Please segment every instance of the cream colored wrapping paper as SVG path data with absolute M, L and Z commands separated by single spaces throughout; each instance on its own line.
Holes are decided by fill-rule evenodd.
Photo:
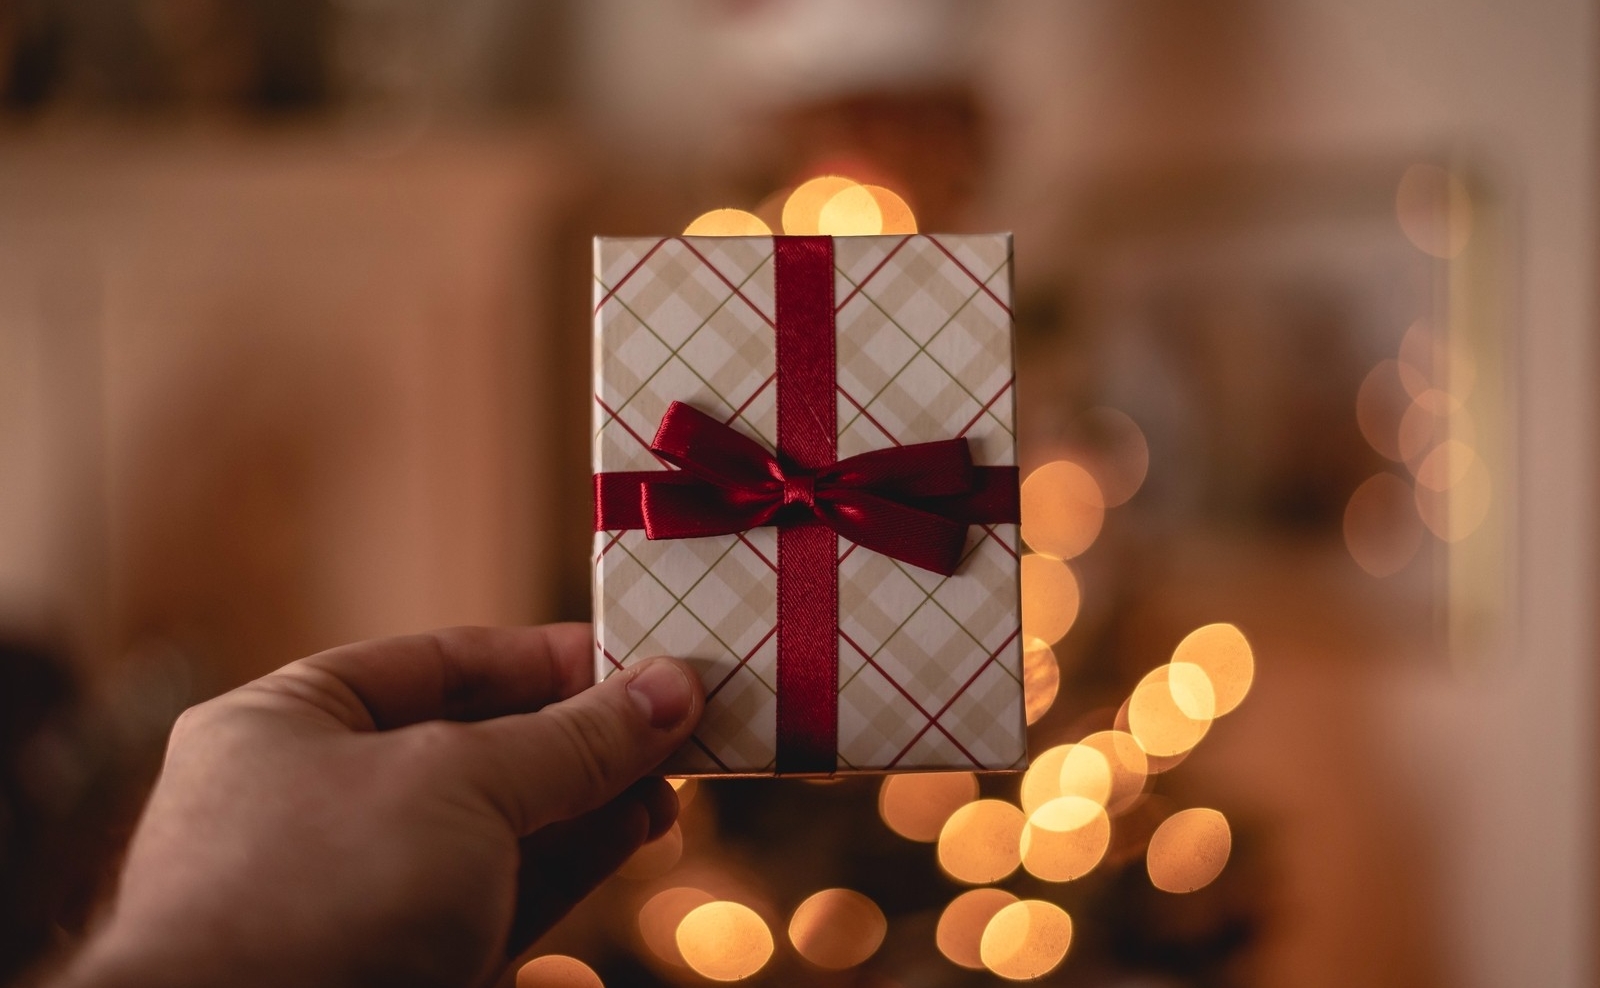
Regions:
M 839 540 L 838 770 L 842 773 L 947 769 L 1004 770 L 1026 762 L 1016 525 L 971 526 L 966 555 L 956 575 L 945 578 Z M 840 237 L 834 240 L 839 458 L 890 445 L 966 437 L 979 465 L 1015 465 L 1010 236 L 1004 235 Z M 670 401 L 685 401 L 773 448 L 776 435 L 772 238 L 596 239 L 593 469 L 597 472 L 663 469 L 647 448 Z M 657 654 L 686 658 L 696 666 L 708 691 L 707 713 L 694 739 L 663 770 L 673 774 L 771 774 L 774 769 L 776 714 L 776 529 L 760 528 L 735 536 L 651 542 L 643 531 L 597 532 L 594 545 L 597 678 Z

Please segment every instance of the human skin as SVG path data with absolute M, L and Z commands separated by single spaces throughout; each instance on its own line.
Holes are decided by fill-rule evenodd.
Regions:
M 56 983 L 61 988 L 128 986 L 466 986 L 492 983 L 513 958 L 641 845 L 670 827 L 678 808 L 670 786 L 647 775 L 689 736 L 704 707 L 698 678 L 680 661 L 656 658 L 592 686 L 592 629 L 573 624 L 519 629 L 457 629 L 343 646 L 296 662 L 185 712 L 174 727 L 161 773 L 128 850 L 117 895 L 105 924 Z

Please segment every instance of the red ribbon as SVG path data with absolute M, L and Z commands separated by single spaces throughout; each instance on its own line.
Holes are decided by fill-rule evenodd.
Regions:
M 1018 521 L 1018 475 L 1015 467 L 974 467 L 965 438 L 879 449 L 836 461 L 834 317 L 832 241 L 826 237 L 774 237 L 778 438 L 777 456 L 725 424 L 680 401 L 669 405 L 650 449 L 679 470 L 606 473 L 595 475 L 595 530 L 644 529 L 651 540 L 732 534 L 765 525 L 778 525 L 777 771 L 781 774 L 833 773 L 837 752 L 838 576 L 835 534 L 875 551 L 948 577 L 959 565 L 968 525 Z
M 644 528 L 649 539 L 671 539 L 733 534 L 766 525 L 788 526 L 814 520 L 863 547 L 948 577 L 959 565 L 969 522 L 979 518 L 993 523 L 1004 509 L 1005 476 L 1015 470 L 974 467 L 965 438 L 885 448 L 849 457 L 820 472 L 785 467 L 760 444 L 687 404 L 672 402 L 650 448 L 680 470 L 599 475 L 596 529 Z

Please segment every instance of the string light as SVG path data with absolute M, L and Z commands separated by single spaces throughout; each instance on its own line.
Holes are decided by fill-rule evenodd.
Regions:
M 976 776 L 968 771 L 947 773 L 921 773 L 886 776 L 881 784 L 879 796 L 879 812 L 886 825 L 902 837 L 919 842 L 936 842 L 946 822 L 955 811 L 978 796 L 979 789 Z
M 1025 818 L 1019 808 L 1002 800 L 984 799 L 969 803 L 953 813 L 942 829 L 938 843 L 938 859 L 942 868 L 955 879 L 973 884 L 987 884 L 1001 880 L 1016 870 L 1020 863 L 1020 841 Z
M 1060 668 L 1055 653 L 1049 644 L 1040 639 L 1029 639 L 1025 642 L 1023 652 L 1023 680 L 1026 724 L 1032 725 L 1042 718 L 1056 700 L 1060 684 Z
M 981 939 L 991 919 L 1003 908 L 1019 901 L 1015 895 L 999 888 L 976 888 L 963 893 L 950 902 L 941 914 L 935 933 L 936 946 L 942 954 L 953 963 L 969 969 L 982 969 L 984 965 L 980 952 Z
M 1060 965 L 1070 947 L 1073 929 L 1069 915 L 1055 904 L 1039 900 L 1022 900 L 1001 908 L 988 923 L 980 941 L 980 955 L 984 966 L 997 975 L 1010 980 L 1032 980 L 1042 977 Z
M 754 214 L 738 209 L 724 208 L 708 211 L 695 218 L 683 231 L 686 236 L 730 237 L 745 236 L 770 236 L 772 231 L 766 223 Z
M 515 978 L 515 988 L 604 988 L 603 983 L 597 974 L 583 961 L 566 955 L 552 954 L 533 958 L 519 969 Z
M 750 907 L 736 902 L 719 900 L 707 903 L 691 910 L 678 925 L 676 935 L 678 949 L 685 963 L 701 976 L 718 981 L 735 981 L 750 977 L 762 968 L 773 955 L 774 942 L 767 923 Z
M 856 966 L 868 960 L 877 950 L 886 935 L 887 924 L 881 909 L 867 896 L 849 889 L 834 888 L 820 891 L 807 898 L 794 912 L 788 931 L 791 942 L 802 957 L 819 967 L 830 970 L 840 970 Z
M 1046 881 L 1063 882 L 1075 880 L 1090 872 L 1100 863 L 1109 845 L 1111 832 L 1109 819 L 1100 802 L 1082 796 L 1066 795 L 1047 802 L 1029 816 L 1021 836 L 1020 851 L 1022 866 L 1031 874 Z
M 1231 851 L 1231 830 L 1224 815 L 1215 809 L 1196 808 L 1179 811 L 1163 822 L 1151 837 L 1147 853 L 1147 867 L 1152 884 L 1164 891 L 1179 893 L 1191 892 L 1209 885 L 1223 871 Z

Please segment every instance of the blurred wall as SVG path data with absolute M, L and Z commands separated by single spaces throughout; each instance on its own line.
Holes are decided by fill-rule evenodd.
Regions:
M 1019 218 L 1019 271 L 1027 271 L 1032 246 L 1069 221 L 1028 209 L 1050 190 L 1067 211 L 1087 206 L 1079 192 L 1094 174 L 1156 163 L 1258 154 L 1346 159 L 1400 153 L 1465 156 L 1487 167 L 1514 220 L 1505 252 L 1511 299 L 1505 331 L 1516 414 L 1515 532 L 1506 635 L 1456 657 L 1454 665 L 1407 664 L 1378 679 L 1383 715 L 1365 727 L 1420 800 L 1439 846 L 1445 943 L 1456 984 L 1579 986 L 1594 984 L 1596 743 L 1595 406 L 1596 21 L 1592 4 L 1561 0 L 1517 4 L 1300 0 L 1196 6 L 1178 3 L 1045 5 L 1018 1 L 1001 5 L 990 78 L 1002 106 L 1010 107 L 992 216 Z
M 161 139 L 99 131 L 17 144 L 0 152 L 0 358 L 5 377 L 5 475 L 0 488 L 0 591 L 25 624 L 40 621 L 67 628 L 98 662 L 147 648 L 175 650 L 192 658 L 201 696 L 338 642 L 457 623 L 521 623 L 548 615 L 551 575 L 536 550 L 553 528 L 536 451 L 550 423 L 542 397 L 551 336 L 532 329 L 548 298 L 549 261 L 531 232 L 552 224 L 563 182 L 555 154 L 536 137 L 435 142 L 383 160 L 352 153 L 327 131 L 217 132 Z

